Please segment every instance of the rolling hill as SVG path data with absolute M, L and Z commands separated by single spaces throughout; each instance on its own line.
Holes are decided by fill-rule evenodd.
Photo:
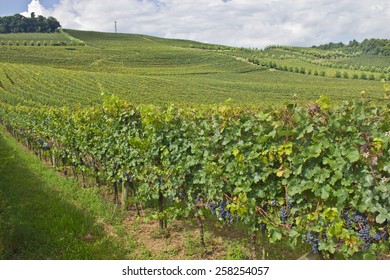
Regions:
M 390 58 L 364 55 L 356 56 L 337 55 L 319 59 L 319 54 L 328 54 L 333 52 L 308 48 L 280 47 L 272 47 L 262 50 L 235 48 L 183 40 L 164 39 L 145 35 L 105 33 L 71 30 L 65 30 L 58 34 L 0 34 L 0 64 L 2 69 L 0 76 L 2 100 L 13 103 L 32 103 L 37 102 L 50 105 L 78 104 L 86 105 L 101 101 L 100 95 L 102 91 L 116 95 L 128 101 L 140 104 L 168 104 L 172 103 L 185 104 L 221 104 L 228 100 L 237 105 L 249 105 L 264 106 L 294 102 L 305 103 L 318 99 L 323 94 L 334 100 L 350 100 L 359 96 L 363 90 L 378 98 L 383 95 L 383 84 L 380 80 L 389 79 L 389 69 L 385 67 L 390 64 Z

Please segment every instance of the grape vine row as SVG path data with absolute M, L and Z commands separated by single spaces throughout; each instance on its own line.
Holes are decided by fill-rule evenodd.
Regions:
M 0 102 L 0 120 L 14 136 L 41 155 L 49 157 L 58 169 L 94 178 L 98 184 L 111 185 L 117 204 L 122 193 L 122 204 L 126 203 L 129 195 L 138 210 L 139 205 L 151 205 L 150 201 L 159 201 L 156 211 L 161 227 L 175 217 L 195 214 L 203 235 L 203 222 L 208 212 L 227 224 L 240 222 L 246 225 L 250 234 L 265 230 L 272 243 L 286 237 L 293 245 L 299 241 L 308 242 L 315 253 L 319 252 L 326 258 L 338 252 L 348 258 L 355 254 L 376 253 L 389 250 L 389 225 L 390 129 L 389 107 L 373 104 L 368 100 L 332 106 L 325 98 L 307 107 L 287 106 L 283 108 L 266 110 L 211 106 L 192 108 L 141 106 L 137 107 L 112 96 L 107 98 L 103 105 L 85 109 L 56 108 L 45 106 L 14 106 Z

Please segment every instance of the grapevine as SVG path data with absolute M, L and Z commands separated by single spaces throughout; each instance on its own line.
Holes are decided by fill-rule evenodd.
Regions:
M 389 251 L 389 187 L 390 167 L 389 162 L 390 138 L 389 107 L 372 104 L 368 100 L 331 106 L 325 98 L 308 107 L 288 106 L 282 109 L 268 110 L 222 107 L 192 108 L 184 109 L 173 107 L 135 106 L 110 95 L 101 107 L 97 106 L 87 109 L 54 108 L 49 106 L 16 106 L 0 102 L 0 120 L 14 136 L 42 157 L 50 158 L 57 169 L 73 173 L 84 181 L 90 176 L 98 182 L 111 187 L 115 203 L 122 204 L 125 211 L 129 200 L 139 209 L 157 203 L 154 216 L 164 228 L 172 218 L 194 215 L 198 221 L 202 245 L 204 245 L 204 220 L 210 212 L 216 221 L 230 226 L 235 223 L 242 223 L 247 226 L 253 242 L 257 231 L 265 232 L 272 243 L 286 237 L 294 244 L 299 241 L 309 243 L 314 253 L 320 253 L 325 257 L 337 254 L 350 258 L 357 254 L 376 254 Z

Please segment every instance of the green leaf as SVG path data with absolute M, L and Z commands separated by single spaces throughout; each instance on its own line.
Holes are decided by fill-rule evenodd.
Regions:
M 384 223 L 387 219 L 388 220 L 390 221 L 390 215 L 386 215 L 381 213 L 376 217 L 376 222 L 380 224 Z
M 254 183 L 258 183 L 261 179 L 260 175 L 257 173 L 255 173 L 255 175 L 253 179 L 254 181 Z
M 326 189 L 325 186 L 324 188 L 322 188 L 321 193 L 321 197 L 324 201 L 325 200 L 329 198 L 329 193 Z
M 372 252 L 367 252 L 369 253 L 365 253 L 363 256 L 363 259 L 366 260 L 376 260 L 376 255 Z
M 279 232 L 275 230 L 273 230 L 270 238 L 270 242 L 273 243 L 282 239 L 282 234 Z
M 349 151 L 346 155 L 346 156 L 351 163 L 354 163 L 358 161 L 359 159 L 359 151 L 357 150 L 351 150 L 353 151 Z
M 374 179 L 372 175 L 370 174 L 369 174 L 365 176 L 365 180 L 368 184 L 368 186 L 372 186 L 374 183 Z

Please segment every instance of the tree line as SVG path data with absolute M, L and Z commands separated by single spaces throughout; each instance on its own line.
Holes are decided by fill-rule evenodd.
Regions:
M 335 43 L 332 42 L 330 43 L 312 47 L 324 50 L 335 50 L 340 49 L 352 53 L 361 52 L 365 54 L 390 56 L 390 40 L 384 39 L 366 39 L 359 43 L 359 42 L 354 39 L 347 44 L 341 43 L 343 42 Z
M 0 33 L 49 33 L 54 32 L 61 26 L 57 19 L 51 16 L 47 18 L 41 15 L 37 16 L 33 13 L 31 13 L 31 17 L 26 17 L 20 14 L 16 14 L 12 16 L 8 16 L 0 17 Z

